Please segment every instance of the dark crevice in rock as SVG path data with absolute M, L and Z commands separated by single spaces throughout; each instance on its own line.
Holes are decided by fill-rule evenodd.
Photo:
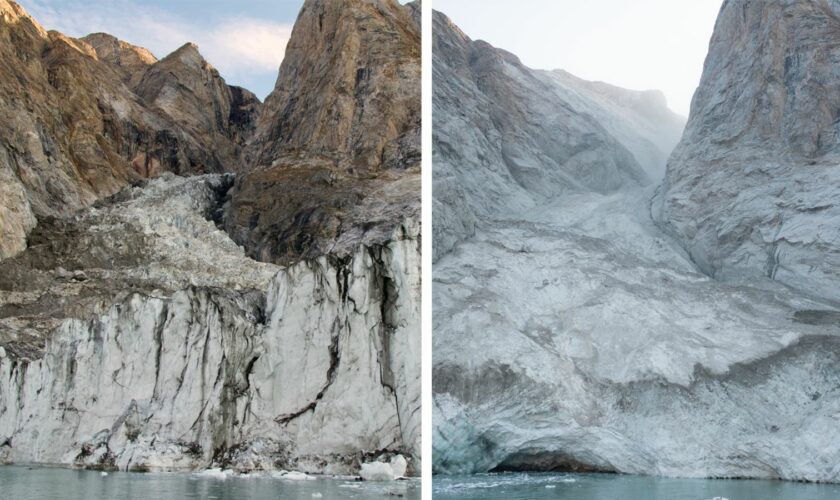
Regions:
M 216 185 L 208 183 L 213 191 L 213 202 L 205 216 L 209 220 L 213 222 L 217 228 L 223 231 L 225 230 L 224 225 L 225 207 L 230 199 L 230 191 L 233 187 L 235 183 L 235 174 L 227 173 L 221 176 L 220 182 Z
M 239 391 L 237 391 L 237 396 L 247 395 L 251 386 L 251 381 L 250 379 L 254 369 L 256 362 L 260 359 L 261 355 L 257 354 L 251 358 L 245 368 L 244 374 L 245 386 Z
M 316 396 L 314 400 L 304 407 L 297 411 L 276 417 L 275 420 L 278 424 L 284 425 L 304 414 L 310 411 L 314 411 L 318 403 L 335 380 L 340 361 L 340 353 L 339 344 L 340 330 L 337 317 L 333 327 L 333 334 L 331 344 L 329 348 L 330 360 L 330 365 L 328 369 L 326 383 Z
M 162 306 L 161 311 L 156 323 L 154 335 L 155 343 L 155 380 L 153 392 L 153 399 L 157 397 L 161 366 L 161 360 L 163 344 L 163 336 L 168 318 L 169 309 L 169 305 L 167 301 L 164 301 Z
M 383 247 L 376 246 L 368 249 L 369 254 L 374 263 L 374 272 L 379 291 L 381 295 L 380 302 L 380 318 L 379 339 L 381 347 L 377 355 L 380 372 L 380 383 L 393 394 L 399 429 L 403 431 L 403 426 L 395 377 L 391 363 L 392 355 L 391 340 L 396 328 L 393 322 L 393 313 L 398 292 L 395 282 L 385 274 L 385 265 L 382 258 Z
M 344 302 L 348 302 L 349 288 L 349 284 L 351 272 L 350 266 L 351 262 L 351 257 L 340 258 L 336 257 L 331 257 L 330 260 L 333 266 L 336 270 L 336 280 L 338 285 L 340 298 Z

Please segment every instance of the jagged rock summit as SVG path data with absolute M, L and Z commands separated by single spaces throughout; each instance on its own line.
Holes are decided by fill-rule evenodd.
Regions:
M 304 151 L 329 157 L 362 171 L 414 168 L 420 159 L 419 93 L 420 89 L 420 28 L 418 20 L 411 15 L 411 6 L 403 7 L 395 0 L 349 0 L 345 2 L 319 0 L 304 3 L 288 44 L 274 91 L 266 99 L 266 112 L 262 114 L 254 142 L 260 147 L 254 162 L 258 165 L 270 165 L 286 154 Z
M 229 86 L 191 43 L 158 60 L 145 50 L 101 33 L 77 39 L 44 30 L 15 3 L 0 0 L 0 52 L 5 70 L 0 73 L 0 109 L 9 117 L 0 128 L 0 353 L 0 462 L 25 462 L 136 470 L 181 470 L 214 466 L 246 470 L 293 469 L 316 473 L 357 474 L 362 463 L 405 455 L 410 473 L 420 471 L 419 28 L 413 8 L 390 1 L 305 1 L 276 90 L 266 106 L 245 89 Z M 341 110 L 342 127 L 318 131 L 315 124 L 332 110 Z M 318 49 L 294 52 L 310 43 Z M 288 116 L 296 102 L 304 107 Z
M 117 67 L 123 78 L 123 82 L 130 88 L 136 87 L 148 67 L 157 62 L 157 58 L 147 49 L 130 44 L 106 33 L 93 33 L 80 39 L 89 44 L 96 52 L 98 58 Z

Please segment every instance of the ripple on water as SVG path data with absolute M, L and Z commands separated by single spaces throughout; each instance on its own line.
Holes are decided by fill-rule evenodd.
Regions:
M 715 480 L 658 478 L 610 474 L 531 473 L 488 473 L 466 476 L 434 476 L 433 481 L 434 499 L 459 500 L 639 500 L 835 500 L 840 498 L 840 485 L 833 485 L 754 480 Z
M 291 472 L 285 474 L 269 473 L 237 474 L 230 471 L 212 470 L 195 473 L 132 473 L 116 472 L 103 476 L 99 472 L 57 468 L 10 466 L 0 466 L 0 499 L 52 500 L 56 498 L 71 499 L 100 500 L 110 499 L 129 500 L 154 498 L 162 500 L 201 499 L 219 500 L 250 499 L 259 500 L 328 498 L 337 500 L 352 499 L 392 499 L 420 500 L 420 479 L 382 483 L 358 482 L 350 478 L 330 478 Z

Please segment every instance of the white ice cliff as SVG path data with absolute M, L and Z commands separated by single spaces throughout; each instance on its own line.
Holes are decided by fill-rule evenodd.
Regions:
M 4 354 L 0 362 L 0 458 L 5 461 L 84 465 L 135 470 L 192 468 L 219 465 L 241 469 L 292 468 L 314 472 L 355 473 L 365 456 L 387 450 L 419 455 L 419 335 L 419 276 L 418 225 L 408 220 L 386 245 L 361 248 L 345 259 L 322 257 L 286 268 L 252 260 L 205 216 L 213 211 L 226 176 L 172 177 L 154 180 L 96 208 L 81 211 L 62 231 L 75 236 L 67 243 L 71 258 L 90 264 L 75 273 L 38 269 L 31 252 L 3 263 L 7 281 L 29 277 L 26 291 L 2 292 L 3 308 L 17 310 L 2 320 Z M 69 318 L 78 307 L 93 315 L 90 319 Z M 54 332 L 44 340 L 38 332 L 48 327 Z M 96 265 L 97 258 L 109 259 L 108 265 Z M 116 302 L 109 299 L 114 290 L 120 290 Z
M 434 391 L 433 468 L 438 474 L 495 470 L 588 470 L 689 477 L 756 477 L 840 482 L 840 337 L 840 310 L 829 294 L 805 293 L 760 273 L 741 273 L 737 280 L 719 280 L 691 258 L 695 256 L 650 214 L 665 159 L 679 137 L 679 124 L 660 102 L 642 96 L 617 102 L 648 103 L 643 108 L 605 103 L 591 89 L 599 86 L 560 72 L 543 73 L 524 68 L 508 54 L 467 38 L 443 16 L 436 13 L 434 69 L 435 222 L 445 221 L 435 232 L 433 355 Z M 665 185 L 679 177 L 681 153 L 691 141 L 685 138 L 668 163 Z M 759 10 L 760 2 L 727 2 L 720 17 L 739 16 L 745 3 Z M 558 124 L 543 117 L 566 112 L 575 118 Z M 507 162 L 504 153 L 520 147 L 529 154 Z M 539 180 L 540 188 L 522 182 L 517 171 Z M 825 234 L 825 226 L 805 225 L 799 231 Z M 494 89 L 504 89 L 508 101 L 487 98 Z M 696 96 L 689 125 L 699 122 Z M 515 131 L 508 144 L 499 124 Z M 548 180 L 568 176 L 570 187 Z M 517 114 L 502 110 L 512 102 L 512 109 L 530 110 Z M 551 97 L 551 108 L 536 104 Z M 648 177 L 621 174 L 641 171 Z M 507 123 L 493 117 L 504 112 Z

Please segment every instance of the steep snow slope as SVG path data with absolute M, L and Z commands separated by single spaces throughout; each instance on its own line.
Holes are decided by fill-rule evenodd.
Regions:
M 564 193 L 595 191 L 605 193 L 627 186 L 646 185 L 659 180 L 666 156 L 678 139 L 682 123 L 653 92 L 632 92 L 598 83 L 582 81 L 561 72 L 536 71 L 526 67 L 513 55 L 493 47 L 482 41 L 472 41 L 442 14 L 435 12 L 434 17 L 433 99 L 434 109 L 434 250 L 436 259 L 473 232 L 477 220 L 525 211 Z

